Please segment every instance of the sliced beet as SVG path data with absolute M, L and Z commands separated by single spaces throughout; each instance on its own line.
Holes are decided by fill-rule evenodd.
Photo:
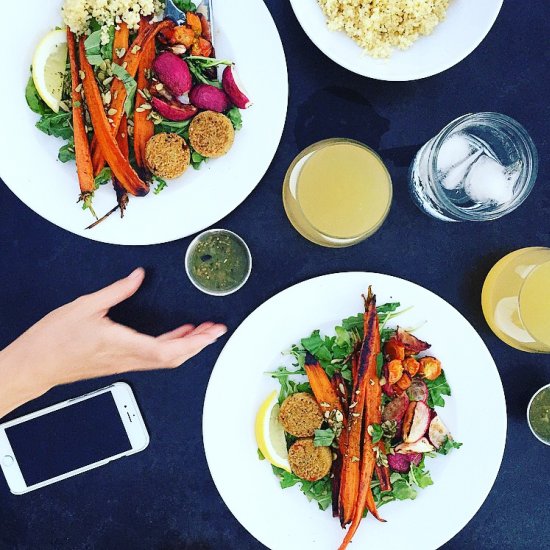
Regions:
M 421 439 L 426 432 L 430 423 L 430 409 L 423 401 L 411 401 L 408 407 L 403 420 L 403 441 L 406 443 L 413 443 Z
M 192 105 L 185 105 L 175 101 L 164 100 L 156 97 L 151 97 L 151 106 L 162 116 L 167 119 L 173 121 L 183 121 L 192 118 L 198 112 L 197 108 Z
M 157 56 L 154 61 L 152 67 L 157 76 L 159 81 L 163 83 L 170 91 L 175 96 L 179 96 L 190 91 L 192 84 L 192 77 L 187 64 L 181 57 L 171 52 L 166 51 Z
M 421 461 L 423 456 L 422 453 L 416 452 L 412 452 L 402 455 L 407 458 L 408 461 L 416 466 L 418 466 L 419 465 Z
M 231 102 L 226 93 L 222 90 L 214 86 L 206 84 L 198 84 L 192 88 L 189 97 L 191 103 L 199 109 L 215 111 L 215 112 L 222 113 L 230 108 Z
M 443 422 L 438 415 L 434 415 L 429 425 L 428 436 L 429 440 L 437 450 L 444 443 L 446 438 L 448 438 L 450 434 Z
M 234 105 L 240 109 L 246 109 L 252 104 L 242 84 L 239 79 L 236 71 L 233 65 L 229 65 L 224 70 L 222 77 L 222 84 L 225 91 Z
M 405 454 L 388 454 L 387 456 L 388 464 L 391 470 L 401 473 L 407 473 L 410 468 L 410 462 Z
M 400 422 L 405 414 L 406 411 L 409 404 L 409 399 L 406 393 L 404 393 L 397 397 L 396 397 L 385 406 L 382 413 L 382 417 L 383 421 L 394 420 L 392 421 Z
M 424 437 L 413 443 L 402 443 L 395 447 L 395 451 L 400 454 L 421 453 L 431 452 L 435 450 L 431 443 Z
M 427 385 L 421 379 L 417 378 L 413 378 L 412 381 L 411 386 L 407 389 L 407 393 L 411 401 L 419 401 L 426 402 L 429 394 Z

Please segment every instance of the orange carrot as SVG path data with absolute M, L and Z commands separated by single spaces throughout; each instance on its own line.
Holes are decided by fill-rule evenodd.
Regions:
M 71 101 L 72 99 L 72 119 L 73 123 L 75 155 L 80 189 L 81 192 L 79 200 L 83 201 L 85 208 L 89 209 L 96 219 L 98 219 L 92 207 L 92 200 L 95 189 L 95 183 L 89 143 L 84 120 L 83 100 L 81 91 L 82 87 L 80 79 L 77 58 L 75 35 L 67 27 L 67 40 L 71 70 L 72 86 Z
M 102 99 L 93 69 L 86 56 L 84 41 L 80 41 L 79 48 L 80 67 L 84 77 L 82 81 L 89 113 L 91 118 L 98 144 L 105 159 L 109 165 L 113 173 L 125 190 L 134 195 L 141 196 L 148 193 L 149 187 L 145 182 L 141 180 L 121 151 L 113 135 L 103 107 Z
M 338 410 L 343 415 L 343 410 L 338 396 L 332 385 L 328 376 L 317 360 L 312 355 L 307 353 L 304 367 L 314 395 L 325 417 L 328 418 L 325 412 L 331 413 Z
M 135 39 L 128 49 L 124 56 L 119 60 L 120 64 L 133 79 L 136 75 L 143 52 L 151 42 L 154 42 L 156 35 L 162 30 L 175 25 L 172 21 L 166 20 L 159 23 L 149 24 L 140 29 Z M 116 78 L 112 82 L 110 90 L 112 99 L 109 110 L 113 113 L 110 117 L 112 121 L 111 126 L 113 136 L 116 136 L 121 121 L 124 114 L 124 104 L 127 96 L 124 84 L 120 79 Z M 99 173 L 104 165 L 105 161 L 99 147 L 96 139 L 92 144 L 92 158 L 94 166 L 94 173 Z
M 154 134 L 154 125 L 152 121 L 149 117 L 150 112 L 147 110 L 138 110 L 147 100 L 141 94 L 144 90 L 148 88 L 149 82 L 146 74 L 151 70 L 156 54 L 155 41 L 151 41 L 144 49 L 138 69 L 137 78 L 137 84 L 138 90 L 136 94 L 134 117 L 134 151 L 137 165 L 143 169 L 145 166 L 145 148 L 148 141 Z M 149 24 L 143 20 L 140 25 L 140 29 L 145 25 Z

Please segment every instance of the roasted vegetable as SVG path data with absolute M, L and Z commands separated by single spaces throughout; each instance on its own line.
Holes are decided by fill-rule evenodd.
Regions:
M 395 447 L 395 451 L 402 454 L 415 453 L 425 453 L 434 451 L 435 449 L 425 437 L 423 437 L 414 443 L 401 443 Z
M 437 414 L 431 420 L 429 425 L 428 436 L 429 440 L 434 447 L 438 449 L 443 445 L 445 441 L 450 435 L 449 431 Z
M 192 104 L 199 109 L 215 111 L 215 112 L 222 113 L 230 109 L 231 103 L 226 93 L 218 88 L 208 84 L 198 84 L 193 87 L 189 95 L 189 99 Z
M 420 359 L 419 374 L 425 378 L 432 381 L 436 379 L 440 376 L 441 372 L 441 362 L 437 359 L 431 356 L 427 356 Z
M 429 407 L 423 401 L 411 401 L 403 418 L 402 435 L 404 443 L 414 443 L 420 440 L 426 432 L 430 423 L 430 418 L 431 416 Z
M 171 121 L 181 121 L 188 120 L 197 114 L 198 110 L 195 106 L 189 104 L 185 105 L 179 102 L 175 101 L 162 100 L 162 99 L 155 97 L 151 97 L 151 106 L 163 117 Z
M 403 360 L 405 357 L 405 346 L 394 337 L 392 337 L 385 343 L 384 348 L 384 353 L 389 361 L 396 360 Z
M 427 387 L 425 383 L 417 377 L 412 380 L 411 386 L 407 389 L 407 395 L 411 401 L 421 401 L 426 402 L 428 398 L 429 392 Z
M 405 355 L 415 355 L 423 351 L 427 350 L 431 345 L 419 339 L 415 336 L 408 332 L 404 329 L 398 326 L 395 337 L 397 340 L 399 342 L 405 346 Z
M 387 366 L 388 377 L 387 382 L 392 385 L 396 383 L 400 380 L 403 375 L 404 367 L 403 369 L 403 364 L 401 360 L 392 360 Z
M 180 96 L 190 91 L 192 84 L 192 77 L 187 63 L 180 57 L 170 52 L 163 52 L 155 58 L 152 67 L 159 81 L 176 97 Z
M 393 421 L 400 422 L 405 414 L 409 405 L 409 398 L 406 393 L 402 393 L 402 394 L 396 397 L 385 406 L 382 413 L 382 421 Z
M 252 105 L 252 103 L 249 99 L 247 94 L 237 75 L 234 65 L 229 65 L 224 70 L 222 77 L 222 84 L 226 93 L 233 104 L 240 109 L 245 109 Z
M 408 372 L 411 377 L 413 377 L 417 374 L 420 367 L 420 365 L 418 361 L 413 357 L 407 357 L 407 358 L 403 360 L 403 365 L 404 369 Z
M 408 389 L 412 383 L 412 379 L 409 373 L 404 371 L 400 379 L 395 383 L 394 387 L 397 393 L 399 394 Z

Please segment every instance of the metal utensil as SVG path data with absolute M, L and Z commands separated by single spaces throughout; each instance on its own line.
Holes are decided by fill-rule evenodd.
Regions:
M 193 2 L 197 8 L 197 12 L 202 14 L 206 18 L 209 23 L 211 32 L 212 44 L 214 40 L 213 11 L 212 0 L 199 0 Z M 172 20 L 179 25 L 186 23 L 186 13 L 180 9 L 175 5 L 174 0 L 166 0 L 165 17 Z

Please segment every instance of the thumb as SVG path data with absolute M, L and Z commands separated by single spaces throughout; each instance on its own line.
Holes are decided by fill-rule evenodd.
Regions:
M 93 303 L 96 308 L 102 310 L 107 310 L 127 299 L 137 292 L 141 285 L 144 279 L 145 273 L 144 269 L 140 267 L 136 269 L 128 276 L 98 291 L 88 295 L 89 300 Z

